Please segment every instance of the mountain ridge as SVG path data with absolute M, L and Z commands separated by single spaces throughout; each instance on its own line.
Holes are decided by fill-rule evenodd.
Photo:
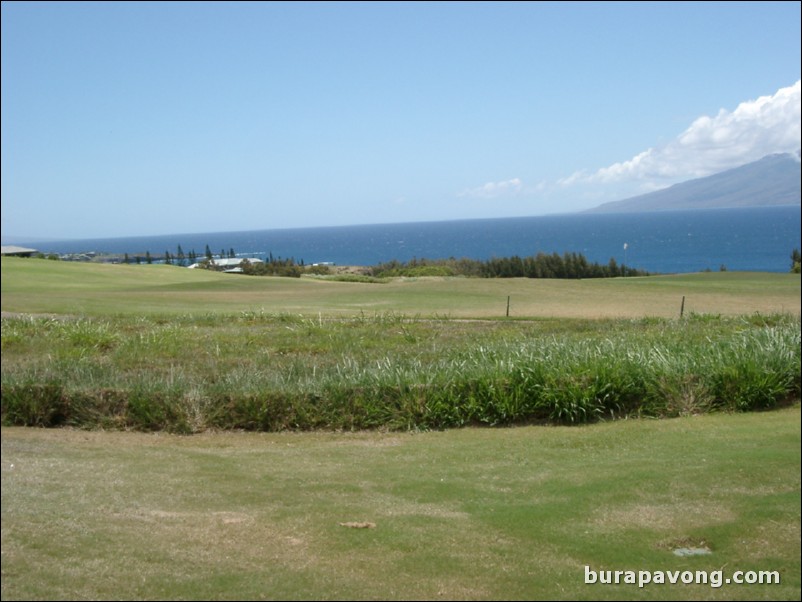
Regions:
M 690 209 L 774 206 L 781 205 L 800 205 L 802 197 L 800 162 L 800 150 L 795 155 L 790 153 L 771 154 L 755 161 L 725 171 L 675 184 L 667 188 L 617 201 L 605 203 L 581 213 L 602 213 L 652 211 Z

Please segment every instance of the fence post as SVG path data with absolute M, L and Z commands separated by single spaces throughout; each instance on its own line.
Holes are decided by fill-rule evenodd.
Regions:
M 682 318 L 684 313 L 685 297 L 684 295 L 682 298 L 682 299 L 680 315 L 680 318 Z
M 509 317 L 510 305 L 510 297 L 509 294 L 507 298 L 506 317 Z

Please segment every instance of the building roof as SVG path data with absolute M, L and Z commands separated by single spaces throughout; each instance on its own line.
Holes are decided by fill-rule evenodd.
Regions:
M 211 260 L 211 263 L 216 266 L 223 267 L 230 267 L 239 266 L 242 262 L 246 260 L 251 263 L 262 263 L 262 260 L 257 258 L 217 258 Z
M 234 268 L 239 267 L 242 262 L 247 260 L 250 264 L 263 263 L 262 259 L 256 258 L 214 258 L 210 260 L 211 265 L 224 268 Z M 200 263 L 196 263 L 187 267 L 194 268 L 199 267 Z

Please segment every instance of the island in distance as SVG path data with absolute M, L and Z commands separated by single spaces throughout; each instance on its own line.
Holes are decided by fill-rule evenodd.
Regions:
M 712 175 L 676 184 L 661 190 L 617 201 L 605 203 L 584 213 L 611 213 L 720 208 L 773 206 L 784 205 L 800 205 L 802 194 L 801 189 L 800 150 L 795 155 L 787 153 L 770 155 L 751 163 Z

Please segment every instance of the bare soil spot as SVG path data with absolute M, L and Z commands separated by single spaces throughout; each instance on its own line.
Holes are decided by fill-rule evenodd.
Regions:
M 349 528 L 360 529 L 375 528 L 376 524 L 372 522 L 340 522 L 339 525 L 345 527 Z

